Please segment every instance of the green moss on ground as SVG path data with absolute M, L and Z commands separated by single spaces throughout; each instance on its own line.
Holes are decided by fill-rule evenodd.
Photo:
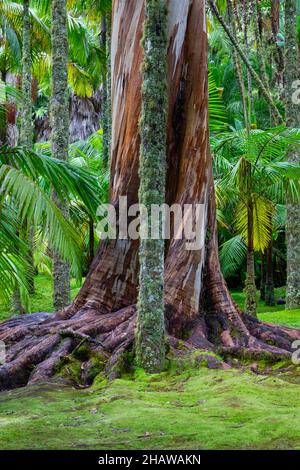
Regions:
M 56 384 L 38 385 L 0 394 L 1 449 L 201 449 L 300 449 L 300 397 L 298 384 L 288 382 L 279 377 L 258 376 L 251 373 L 234 370 L 216 371 L 202 369 L 191 376 L 188 371 L 175 377 L 165 373 L 158 376 L 147 376 L 141 372 L 137 373 L 135 379 L 128 377 L 108 383 L 99 377 L 98 384 L 87 390 L 80 390 Z
M 51 383 L 0 393 L 0 424 L 1 430 L 0 449 L 201 449 L 300 449 L 300 372 L 280 373 L 276 376 L 265 376 L 239 370 L 208 370 L 204 367 L 208 358 L 197 352 L 180 360 L 170 360 L 168 371 L 158 375 L 147 375 L 141 370 L 136 371 L 134 379 L 129 375 L 109 383 L 100 374 L 96 378 L 92 388 L 81 390 L 62 384 Z M 81 361 L 90 360 L 89 366 L 93 377 L 104 365 L 83 345 L 77 351 L 74 359 L 66 359 L 60 370 L 62 376 L 78 381 L 81 374 Z M 259 318 L 265 321 L 300 328 L 300 310 L 288 311 L 278 306 L 267 312 L 264 304 L 259 305 Z M 52 285 L 50 277 L 39 275 L 36 279 L 36 293 L 32 298 L 32 311 L 52 311 Z M 9 317 L 9 309 L 0 304 L 0 320 Z M 235 291 L 233 295 L 237 303 L 244 305 L 243 293 Z M 78 288 L 73 280 L 72 285 L 72 298 L 76 295 Z M 277 290 L 277 297 L 283 295 Z

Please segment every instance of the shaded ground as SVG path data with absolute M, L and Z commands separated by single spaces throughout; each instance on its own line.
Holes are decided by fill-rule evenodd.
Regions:
M 0 422 L 1 430 L 0 449 L 209 449 L 300 449 L 300 385 L 287 382 L 279 377 L 260 376 L 235 370 L 225 371 L 210 371 L 202 368 L 200 371 L 186 372 L 178 376 L 168 376 L 129 378 L 116 381 L 108 385 L 103 383 L 88 390 L 79 390 L 61 385 L 48 384 L 30 387 L 0 394 Z M 300 371 L 292 380 L 300 383 Z

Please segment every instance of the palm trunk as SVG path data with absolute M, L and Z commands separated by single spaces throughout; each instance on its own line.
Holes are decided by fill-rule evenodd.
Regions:
M 107 166 L 110 158 L 111 148 L 111 14 L 109 13 L 105 16 L 103 16 L 101 24 L 101 31 L 100 44 L 106 55 L 106 71 L 104 75 L 103 82 L 103 95 L 102 118 L 103 140 L 103 161 L 105 166 Z
M 94 234 L 94 222 L 92 218 L 90 218 L 89 221 L 89 233 L 88 252 L 88 269 L 89 269 L 91 265 L 94 258 L 95 253 L 94 252 L 95 239 Z
M 148 230 L 152 229 L 151 216 L 151 209 L 153 204 L 161 205 L 165 202 L 166 180 L 167 103 L 167 8 L 164 0 L 145 0 L 145 11 L 143 45 L 144 60 L 142 70 L 142 103 L 140 129 L 141 141 L 139 169 L 140 182 L 139 193 L 139 203 L 144 205 L 148 212 L 146 219 Z M 164 242 L 162 234 L 164 221 L 160 220 L 158 224 L 159 238 L 155 239 L 145 238 L 140 240 L 139 257 L 140 262 L 138 308 L 136 342 L 136 349 L 137 363 L 149 372 L 158 372 L 162 370 L 165 358 L 164 295 Z
M 201 203 L 206 208 L 203 221 L 204 241 L 202 248 L 194 250 L 186 249 L 186 239 L 171 238 L 165 249 L 165 313 L 166 331 L 173 354 L 184 354 L 184 350 L 201 350 L 218 352 L 226 360 L 233 356 L 258 360 L 267 357 L 273 360 L 291 357 L 291 344 L 294 339 L 300 339 L 300 331 L 261 323 L 252 317 L 240 313 L 231 298 L 219 267 L 212 165 L 209 148 L 207 80 L 207 39 L 204 0 L 190 0 L 186 2 L 169 0 L 168 39 L 168 68 L 167 157 L 166 202 L 170 205 L 176 202 L 180 205 Z M 70 308 L 53 315 L 38 314 L 0 324 L 0 340 L 7 342 L 7 363 L 0 368 L 0 388 L 11 388 L 51 377 L 61 366 L 62 358 L 72 353 L 76 347 L 84 342 L 93 353 L 101 355 L 101 364 L 105 362 L 105 372 L 112 378 L 120 373 L 120 368 L 128 356 L 123 354 L 133 347 L 135 333 L 137 292 L 139 269 L 138 256 L 139 242 L 131 239 L 118 239 L 101 242 L 84 285 Z M 112 146 L 110 200 L 118 210 L 120 195 L 128 197 L 128 206 L 138 202 L 140 141 L 139 126 L 142 98 L 141 90 L 142 78 L 140 73 L 143 56 L 141 44 L 144 16 L 144 3 L 140 0 L 113 0 L 112 59 Z M 225 367 L 224 362 L 217 360 L 217 367 Z M 85 362 L 83 370 L 87 370 L 89 363 Z M 182 350 L 183 341 L 187 349 Z
M 22 66 L 22 98 L 21 117 L 20 140 L 20 145 L 29 150 L 31 150 L 33 146 L 33 132 L 32 109 L 32 93 L 31 70 L 31 52 L 30 27 L 29 0 L 23 0 L 23 43 Z M 26 227 L 25 237 L 27 240 L 29 246 L 28 257 L 28 264 L 31 268 L 28 273 L 28 287 L 30 295 L 34 293 L 34 264 L 33 251 L 34 227 L 31 227 L 28 231 Z M 18 294 L 17 297 L 21 297 Z
M 237 78 L 242 100 L 244 120 L 245 127 L 249 133 L 251 121 L 249 123 L 248 106 L 246 92 L 243 74 L 243 70 L 242 70 L 240 58 L 235 47 L 232 46 L 233 57 Z M 237 10 L 238 6 L 235 4 L 233 10 L 230 0 L 227 4 L 228 14 L 229 20 L 232 25 L 232 33 L 235 40 L 237 40 L 236 23 L 239 17 L 238 15 L 239 11 Z
M 266 274 L 265 295 L 265 302 L 267 306 L 274 306 L 275 304 L 274 280 L 273 269 L 273 243 L 271 242 L 267 250 Z
M 68 83 L 68 73 L 67 69 L 68 59 L 67 17 L 66 0 L 52 0 L 52 87 L 51 110 L 51 116 L 52 132 L 51 136 L 52 152 L 52 157 L 62 160 L 67 160 L 68 156 L 69 114 Z M 69 263 L 61 259 L 59 253 L 54 253 L 53 258 L 54 300 L 53 301 L 54 307 L 59 310 L 67 306 L 70 302 L 70 268 Z M 68 216 L 68 209 L 60 202 L 55 194 L 53 195 L 54 200 L 63 212 L 66 218 Z
M 209 5 L 213 13 L 216 17 L 220 23 L 232 44 L 235 48 L 239 55 L 241 59 L 244 63 L 249 73 L 256 83 L 258 87 L 272 111 L 277 120 L 280 124 L 282 121 L 282 117 L 279 112 L 274 102 L 272 97 L 269 93 L 259 76 L 253 68 L 248 58 L 246 53 L 243 51 L 238 42 L 234 37 L 228 26 L 220 14 L 216 4 L 213 0 L 208 0 Z
M 29 4 L 29 0 L 23 0 L 23 33 L 22 37 L 23 41 L 22 48 L 22 95 L 21 118 L 21 124 L 19 142 L 24 148 L 31 149 L 33 140 L 32 117 L 31 85 L 31 62 L 30 39 L 30 25 Z M 25 313 L 25 311 L 22 305 L 20 289 L 17 284 L 12 296 L 11 309 L 13 315 L 19 315 Z M 28 271 L 28 285 L 33 283 L 32 271 Z M 28 257 L 29 266 L 33 266 L 32 258 L 29 250 Z
M 299 110 L 299 106 L 293 102 L 293 82 L 299 79 L 299 56 L 297 39 L 296 16 L 296 0 L 285 0 L 285 82 L 286 116 L 286 126 L 296 128 L 300 126 Z M 287 208 L 286 231 L 287 253 L 287 282 L 286 309 L 300 308 L 300 272 L 299 268 L 300 264 L 300 206 L 298 201 L 294 202 L 288 193 L 287 196 Z M 293 150 L 288 157 L 289 161 L 295 162 L 299 162 L 299 151 Z
M 277 45 L 277 36 L 280 30 L 280 0 L 271 0 L 271 22 L 273 41 L 276 52 L 276 61 L 277 69 L 276 80 L 279 88 L 282 89 L 284 82 L 283 78 L 284 72 L 284 57 L 283 53 L 282 48 Z
M 266 295 L 265 288 L 266 290 L 266 265 L 265 267 L 266 261 L 266 256 L 264 252 L 261 257 L 261 274 L 260 293 L 260 300 L 265 301 Z
M 256 317 L 257 302 L 256 297 L 255 271 L 254 252 L 253 227 L 253 205 L 251 201 L 249 201 L 248 206 L 248 229 L 247 264 L 247 272 L 245 286 L 245 310 L 247 314 L 251 315 Z

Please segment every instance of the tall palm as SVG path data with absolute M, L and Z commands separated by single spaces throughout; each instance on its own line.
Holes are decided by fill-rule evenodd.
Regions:
M 294 198 L 298 197 L 299 192 L 298 183 L 300 175 L 300 169 L 299 165 L 283 161 L 286 150 L 300 144 L 300 131 L 281 127 L 265 131 L 255 130 L 248 132 L 244 130 L 227 133 L 217 137 L 213 143 L 215 155 L 216 185 L 220 204 L 231 204 L 235 214 L 234 224 L 238 235 L 228 246 L 241 256 L 243 254 L 242 239 L 247 244 L 247 276 L 245 289 L 246 297 L 245 311 L 252 315 L 256 315 L 256 291 L 255 278 L 254 251 L 265 251 L 270 245 L 272 238 L 272 221 L 279 195 L 282 198 L 287 181 Z
M 41 232 L 46 234 L 48 242 L 59 252 L 63 259 L 67 259 L 71 262 L 73 271 L 79 275 L 81 268 L 81 241 L 77 230 L 71 222 L 66 220 L 62 212 L 54 203 L 51 198 L 51 188 L 54 188 L 60 201 L 81 201 L 90 215 L 94 218 L 101 194 L 99 182 L 89 171 L 52 158 L 48 156 L 34 153 L 20 147 L 12 148 L 0 146 L 0 205 L 1 209 L 0 226 L 0 268 L 1 272 L 0 285 L 0 295 L 7 298 L 16 282 L 24 291 L 28 291 L 28 259 L 25 255 L 28 249 L 27 241 L 19 237 L 20 228 L 26 224 L 33 225 Z
M 293 102 L 293 82 L 299 78 L 299 51 L 297 41 L 297 18 L 296 14 L 297 10 L 297 0 L 285 0 L 285 82 L 286 114 L 286 122 L 289 127 L 300 127 L 299 107 L 297 103 Z M 287 215 L 286 230 L 287 252 L 287 308 L 291 308 L 300 307 L 300 272 L 299 268 L 300 260 L 300 205 L 292 201 L 288 192 L 287 197 Z M 288 161 L 300 163 L 300 154 L 299 149 L 293 149 L 289 154 Z
M 52 0 L 52 30 L 51 34 L 52 40 L 52 85 L 51 108 L 51 134 L 52 154 L 54 158 L 67 162 L 68 154 L 69 116 L 68 67 L 68 46 L 67 23 L 67 9 L 66 0 Z M 58 253 L 54 251 L 53 256 L 53 267 L 54 293 L 53 304 L 58 311 L 67 306 L 70 302 L 70 270 L 69 263 L 61 259 Z M 53 197 L 58 206 L 63 212 L 66 217 L 68 216 L 68 208 L 65 203 L 61 203 L 54 192 Z

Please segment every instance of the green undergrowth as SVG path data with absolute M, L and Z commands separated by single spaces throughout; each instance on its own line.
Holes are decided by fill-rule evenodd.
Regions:
M 53 303 L 53 281 L 51 277 L 43 274 L 39 274 L 39 275 L 35 277 L 35 294 L 30 297 L 30 308 L 31 312 L 54 312 Z M 0 301 L 0 321 L 7 319 L 11 316 L 10 309 L 9 305 L 5 304 Z M 74 299 L 80 287 L 75 279 L 71 279 L 71 298 Z
M 294 373 L 292 379 L 284 374 L 277 376 L 260 376 L 249 372 L 200 369 L 179 374 L 167 373 L 151 376 L 139 371 L 133 376 L 125 376 L 110 383 L 99 376 L 91 388 L 82 390 L 60 384 L 51 383 L 36 385 L 0 394 L 0 424 L 1 428 L 0 449 L 206 449 L 300 449 L 300 395 L 299 391 L 300 373 Z

